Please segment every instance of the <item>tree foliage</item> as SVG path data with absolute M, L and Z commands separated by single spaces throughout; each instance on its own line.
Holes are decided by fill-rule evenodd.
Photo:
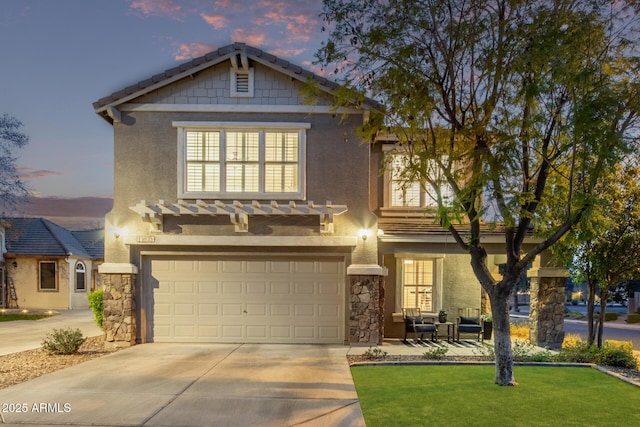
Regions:
M 15 155 L 15 150 L 25 146 L 29 140 L 28 136 L 22 132 L 22 123 L 15 118 L 5 113 L 0 118 L 0 212 L 12 208 L 19 202 L 24 200 L 29 193 L 27 188 L 20 178 L 16 169 L 16 163 L 17 159 Z
M 596 340 L 597 347 L 601 347 L 603 342 L 603 325 L 609 292 L 615 286 L 640 276 L 640 159 L 638 154 L 634 153 L 615 167 L 595 189 L 597 200 L 590 212 L 553 250 L 560 255 L 572 266 L 574 276 L 587 284 L 588 345 L 592 345 Z M 594 315 L 595 297 L 598 290 L 600 291 L 601 307 L 597 322 Z
M 361 130 L 364 137 L 372 141 L 382 132 L 397 134 L 401 147 L 409 153 L 403 176 L 408 180 L 419 179 L 438 204 L 437 221 L 450 231 L 459 245 L 470 253 L 472 269 L 490 299 L 494 322 L 496 358 L 496 384 L 515 385 L 509 329 L 508 299 L 524 268 L 577 224 L 594 203 L 593 191 L 604 173 L 612 168 L 629 149 L 640 103 L 638 65 L 633 46 L 637 22 L 635 2 L 554 0 L 387 0 L 324 0 L 323 16 L 329 36 L 317 54 L 320 63 L 331 69 L 345 88 L 337 92 L 338 103 L 346 105 L 361 102 L 366 95 L 376 100 L 381 106 Z M 496 281 L 488 270 L 481 224 L 490 212 L 504 227 L 507 262 L 502 280 Z M 523 244 L 534 227 L 541 239 L 524 253 Z M 443 180 L 451 189 L 453 200 L 445 203 L 440 190 Z

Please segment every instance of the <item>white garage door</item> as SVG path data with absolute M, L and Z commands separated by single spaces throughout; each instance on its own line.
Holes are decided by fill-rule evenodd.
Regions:
M 294 343 L 342 343 L 344 338 L 344 260 L 340 258 L 307 259 L 303 258 L 216 258 L 186 259 L 150 258 L 150 276 L 145 284 L 152 287 L 153 324 L 152 335 L 155 342 L 229 342 Z

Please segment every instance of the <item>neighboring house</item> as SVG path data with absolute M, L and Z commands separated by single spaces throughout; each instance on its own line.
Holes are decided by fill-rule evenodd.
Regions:
M 235 43 L 151 77 L 93 103 L 96 113 L 113 125 L 115 164 L 114 207 L 106 217 L 105 263 L 99 268 L 105 287 L 105 328 L 107 340 L 123 345 L 154 341 L 313 343 L 349 343 L 379 344 L 384 336 L 401 336 L 400 308 L 419 305 L 428 311 L 448 310 L 452 319 L 458 307 L 481 307 L 481 289 L 469 266 L 469 256 L 461 251 L 449 235 L 424 218 L 424 205 L 397 206 L 402 196 L 394 194 L 390 178 L 379 173 L 387 140 L 372 145 L 359 140 L 355 129 L 367 120 L 372 101 L 350 108 L 334 109 L 331 93 L 338 85 L 259 49 Z M 300 92 L 311 80 L 319 90 L 313 102 L 305 102 Z M 502 254 L 500 237 L 496 235 L 488 249 Z
M 12 282 L 15 288 L 19 308 L 36 309 L 71 309 L 88 308 L 87 292 L 98 288 L 97 267 L 103 260 L 104 230 L 70 231 L 42 218 L 6 218 L 5 222 L 6 226 L 6 253 L 4 253 L 6 283 Z

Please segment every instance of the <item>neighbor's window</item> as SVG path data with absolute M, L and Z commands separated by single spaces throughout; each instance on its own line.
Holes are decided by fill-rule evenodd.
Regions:
M 402 264 L 402 307 L 419 307 L 421 311 L 432 312 L 434 307 L 434 263 L 434 259 L 403 259 Z
M 283 129 L 253 129 L 231 128 L 209 129 L 181 129 L 180 136 L 179 192 L 181 197 L 211 197 L 230 198 L 237 197 L 292 198 L 302 198 L 304 191 L 305 140 L 307 124 L 284 124 Z
M 41 261 L 39 264 L 40 273 L 39 290 L 49 291 L 53 291 L 57 290 L 56 271 L 56 262 L 52 261 Z
M 76 276 L 75 287 L 76 291 L 86 291 L 86 269 L 84 263 L 80 262 L 79 261 L 76 265 L 76 273 L 75 278 Z

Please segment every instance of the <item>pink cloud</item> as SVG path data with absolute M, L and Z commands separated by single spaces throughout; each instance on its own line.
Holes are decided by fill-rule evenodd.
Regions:
M 218 30 L 223 28 L 227 26 L 226 18 L 222 15 L 209 15 L 202 13 L 201 16 L 207 24 L 211 25 L 214 29 Z
M 130 5 L 131 9 L 144 15 L 165 15 L 173 17 L 177 19 L 179 16 L 183 14 L 183 8 L 181 5 L 175 4 L 173 0 L 133 0 Z
M 59 172 L 47 170 L 26 168 L 24 167 L 22 168 L 17 168 L 18 175 L 22 179 L 35 179 L 46 178 L 52 176 L 63 176 L 66 174 Z
M 260 32 L 256 29 L 254 29 L 249 32 L 242 28 L 235 28 L 232 33 L 232 42 L 243 42 L 253 46 L 259 47 L 265 45 L 266 35 Z
M 215 47 L 209 44 L 199 43 L 183 43 L 178 46 L 178 51 L 175 55 L 175 59 L 179 61 L 187 60 L 199 57 L 215 49 Z

